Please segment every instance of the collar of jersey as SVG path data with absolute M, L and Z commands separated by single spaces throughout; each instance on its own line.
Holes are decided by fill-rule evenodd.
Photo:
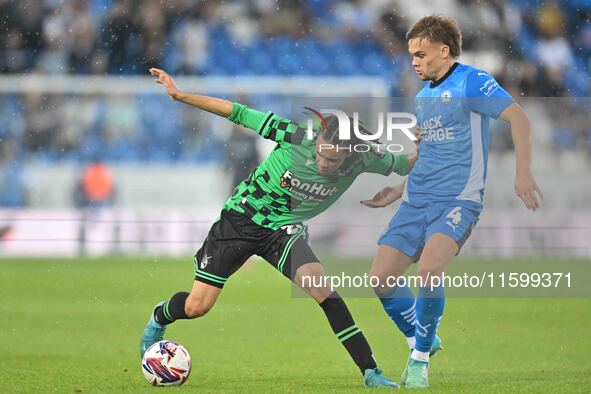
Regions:
M 436 81 L 432 81 L 429 86 L 430 88 L 434 88 L 438 86 L 444 82 L 453 72 L 459 65 L 461 63 L 455 62 L 450 68 L 446 74 L 443 77 Z

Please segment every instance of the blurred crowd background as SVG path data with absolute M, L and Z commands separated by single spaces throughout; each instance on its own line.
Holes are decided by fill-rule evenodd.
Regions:
M 487 69 L 516 97 L 561 97 L 560 105 L 550 101 L 541 113 L 551 125 L 540 140 L 546 152 L 590 158 L 589 97 L 591 90 L 591 1 L 483 0 L 398 0 L 300 0 L 199 1 L 181 0 L 0 0 L 0 76 L 25 74 L 50 75 L 105 75 L 116 76 L 145 75 L 149 67 L 159 66 L 174 75 L 215 76 L 368 76 L 383 78 L 392 97 L 413 97 L 419 86 L 406 49 L 405 33 L 414 20 L 437 11 L 458 18 L 464 37 L 462 61 Z M 260 160 L 254 137 L 235 130 L 217 134 L 216 125 L 197 111 L 172 102 L 166 95 L 79 95 L 34 92 L 0 94 L 0 206 L 27 206 L 27 185 L 22 171 L 27 163 L 161 163 L 215 163 L 234 172 L 237 180 Z M 277 108 L 277 98 L 271 93 L 266 96 L 238 98 L 264 111 Z M 510 135 L 506 130 L 493 136 L 492 149 L 500 153 L 512 150 Z
M 396 76 L 409 64 L 404 36 L 410 24 L 423 15 L 439 11 L 457 17 L 464 35 L 464 50 L 494 59 L 494 70 L 501 81 L 532 96 L 549 96 L 588 95 L 591 85 L 588 77 L 579 80 L 591 63 L 591 3 L 587 0 L 445 0 L 441 1 L 419 0 L 411 2 L 386 0 L 259 0 L 241 1 L 141 0 L 0 0 L 1 36 L 0 71 L 4 73 L 34 72 L 52 74 L 143 74 L 149 66 L 159 65 L 175 74 L 206 75 L 377 75 L 392 80 L 392 95 L 410 94 Z

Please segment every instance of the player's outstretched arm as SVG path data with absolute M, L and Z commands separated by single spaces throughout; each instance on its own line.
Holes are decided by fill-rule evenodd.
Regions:
M 379 208 L 387 206 L 401 198 L 403 194 L 406 180 L 400 184 L 396 186 L 392 187 L 387 187 L 383 189 L 373 196 L 373 198 L 369 200 L 364 200 L 360 202 L 361 204 L 371 208 Z
M 305 130 L 292 123 L 291 121 L 275 116 L 272 112 L 264 113 L 257 111 L 239 103 L 234 103 L 227 100 L 206 96 L 187 93 L 178 88 L 173 78 L 163 70 L 155 68 L 150 68 L 150 74 L 155 78 L 155 82 L 164 86 L 169 96 L 174 100 L 182 102 L 217 115 L 222 116 L 237 124 L 253 130 L 263 137 L 277 142 L 300 143 L 305 134 Z
M 500 118 L 510 123 L 512 139 L 515 147 L 516 157 L 516 167 L 515 192 L 529 210 L 535 211 L 540 206 L 539 201 L 543 198 L 543 194 L 537 184 L 531 171 L 532 147 L 532 134 L 530 121 L 521 107 L 517 103 L 513 103 L 501 113 Z
M 233 103 L 229 101 L 222 99 L 207 96 L 197 95 L 185 92 L 178 88 L 173 78 L 163 70 L 156 68 L 151 68 L 149 71 L 152 76 L 155 77 L 154 82 L 163 85 L 167 93 L 173 100 L 185 103 L 214 114 L 225 117 L 229 117 L 233 111 Z

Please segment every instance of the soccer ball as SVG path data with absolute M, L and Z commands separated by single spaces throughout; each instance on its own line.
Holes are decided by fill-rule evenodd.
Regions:
M 191 358 L 187 350 L 181 345 L 173 341 L 165 340 L 153 344 L 145 353 L 142 360 L 142 370 L 145 377 L 153 386 L 180 386 L 188 379 L 191 369 Z

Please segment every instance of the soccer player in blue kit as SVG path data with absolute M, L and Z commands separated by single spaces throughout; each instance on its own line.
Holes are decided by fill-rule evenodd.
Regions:
M 509 122 L 516 155 L 515 192 L 529 210 L 536 211 L 543 196 L 531 172 L 531 127 L 527 116 L 522 109 L 491 75 L 484 71 L 457 62 L 461 49 L 462 37 L 456 20 L 439 15 L 431 15 L 421 19 L 411 27 L 406 36 L 413 66 L 420 79 L 427 82 L 415 97 L 416 114 L 422 138 L 418 160 L 409 175 L 401 206 L 378 241 L 378 249 L 370 274 L 380 279 L 380 285 L 374 288 L 386 312 L 406 336 L 411 352 L 400 382 L 408 388 L 424 388 L 429 386 L 428 375 L 429 357 L 442 347 L 436 331 L 444 311 L 445 297 L 444 288 L 431 279 L 440 277 L 470 235 L 482 209 L 489 143 L 489 118 L 499 118 Z M 387 287 L 387 278 L 402 276 L 412 263 L 417 261 L 421 283 L 416 300 L 410 287 Z M 363 204 L 372 207 L 383 207 L 394 201 L 401 191 L 394 188 L 385 188 Z

